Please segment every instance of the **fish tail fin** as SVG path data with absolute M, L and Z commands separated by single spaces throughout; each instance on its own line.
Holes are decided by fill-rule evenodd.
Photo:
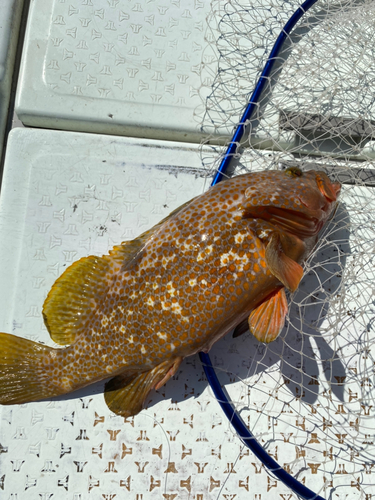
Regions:
M 6 333 L 0 333 L 0 404 L 19 404 L 55 396 L 62 392 L 58 387 L 53 388 L 48 380 L 48 375 L 46 368 L 49 360 L 53 360 L 52 352 L 57 350 L 42 344 Z

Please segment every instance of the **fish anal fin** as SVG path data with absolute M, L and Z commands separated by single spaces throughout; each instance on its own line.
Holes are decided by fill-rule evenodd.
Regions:
M 176 373 L 183 358 L 179 357 L 173 360 L 168 360 L 158 365 L 149 371 L 138 374 L 129 375 L 121 374 L 113 378 L 106 384 L 104 396 L 109 409 L 118 415 L 125 417 L 133 416 L 140 412 L 143 408 L 146 399 L 149 393 L 153 389 L 159 389 Z
M 92 304 L 108 289 L 109 283 L 105 278 L 110 266 L 110 259 L 108 257 L 100 257 L 90 256 L 81 259 L 70 266 L 56 281 L 52 287 L 43 305 L 43 317 L 47 328 L 53 341 L 61 345 L 65 345 L 73 343 L 85 324 L 92 311 Z
M 262 342 L 269 343 L 276 339 L 280 333 L 285 323 L 285 318 L 288 311 L 288 306 L 284 288 L 282 288 L 262 303 L 255 309 L 251 313 L 248 319 L 249 329 L 256 339 Z
M 265 256 L 268 267 L 273 275 L 280 280 L 285 287 L 292 292 L 296 290 L 303 276 L 303 269 L 299 264 L 284 253 L 281 243 L 280 236 L 276 231 L 272 235 L 266 248 Z

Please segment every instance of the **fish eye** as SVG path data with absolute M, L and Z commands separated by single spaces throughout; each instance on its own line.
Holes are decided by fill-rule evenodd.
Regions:
M 303 174 L 302 170 L 300 168 L 296 167 L 290 167 L 285 170 L 285 172 L 286 174 L 292 177 L 301 177 Z

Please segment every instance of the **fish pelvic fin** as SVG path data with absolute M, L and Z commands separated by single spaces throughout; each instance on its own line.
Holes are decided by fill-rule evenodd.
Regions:
M 111 411 L 126 418 L 137 414 L 143 409 L 145 401 L 149 393 L 153 389 L 159 389 L 176 373 L 181 363 L 183 358 L 179 357 L 174 360 L 168 360 L 158 365 L 151 370 L 138 374 L 134 374 L 130 375 L 124 374 L 119 375 L 110 380 L 106 385 L 104 395 L 106 403 Z
M 269 343 L 276 339 L 284 326 L 286 317 L 288 310 L 288 306 L 284 288 L 282 288 L 262 303 L 255 309 L 251 313 L 248 320 L 250 330 L 257 340 L 262 342 Z
M 265 256 L 268 267 L 273 275 L 289 290 L 293 292 L 296 290 L 303 276 L 303 268 L 296 262 L 285 254 L 281 244 L 280 235 L 274 231 L 266 248 Z
M 53 348 L 19 337 L 5 333 L 0 333 L 0 404 L 20 404 L 60 395 L 61 391 L 59 388 L 51 389 L 45 367 L 47 362 L 53 359 Z
M 248 331 L 249 330 L 248 319 L 245 319 L 235 327 L 235 328 L 232 335 L 233 338 L 236 338 L 242 335 Z

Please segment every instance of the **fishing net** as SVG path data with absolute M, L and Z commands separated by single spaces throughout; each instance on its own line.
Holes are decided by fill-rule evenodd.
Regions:
M 374 173 L 375 146 L 374 65 L 374 34 L 375 2 L 370 1 L 318 2 L 302 19 L 285 43 L 266 88 L 233 158 L 234 167 L 229 175 L 264 169 L 281 169 L 296 165 L 303 169 L 321 169 L 343 184 L 339 207 L 334 218 L 324 230 L 315 249 L 305 263 L 305 275 L 297 291 L 288 296 L 290 305 L 286 325 L 278 339 L 269 345 L 259 344 L 250 334 L 234 340 L 230 334 L 210 352 L 213 365 L 232 402 L 257 439 L 288 472 L 325 498 L 371 499 L 373 494 L 375 458 L 374 431 L 375 392 L 374 387 L 375 350 L 374 329 L 375 293 L 374 250 L 375 232 Z M 215 70 L 209 64 L 202 72 L 202 108 L 197 110 L 197 119 L 202 129 L 211 135 L 205 144 L 219 155 L 214 167 L 202 149 L 202 160 L 206 168 L 214 172 L 225 149 L 221 144 L 231 136 L 263 68 L 273 45 L 284 24 L 300 4 L 294 1 L 268 2 L 255 0 L 250 3 L 242 1 L 213 2 L 208 26 L 218 34 L 215 48 L 217 55 Z M 264 478 L 264 491 L 270 491 L 276 485 L 271 475 Z M 212 81 L 210 92 L 204 92 L 204 81 Z M 253 474 L 260 473 L 254 464 Z

